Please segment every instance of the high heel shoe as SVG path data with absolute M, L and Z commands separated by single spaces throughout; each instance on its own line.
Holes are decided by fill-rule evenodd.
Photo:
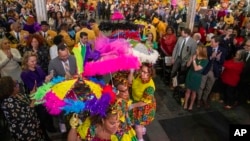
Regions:
M 188 108 L 188 111 L 191 112 L 192 112 L 193 108 Z

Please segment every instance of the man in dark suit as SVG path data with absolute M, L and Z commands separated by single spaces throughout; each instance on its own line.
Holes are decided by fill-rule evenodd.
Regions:
M 214 84 L 216 79 L 219 78 L 222 71 L 222 67 L 226 56 L 226 53 L 224 48 L 219 46 L 220 37 L 216 36 L 213 36 L 211 40 L 211 46 L 209 47 L 207 47 L 207 52 L 208 60 L 209 60 L 208 64 L 204 69 L 201 84 L 200 88 L 198 92 L 198 101 L 197 106 L 199 107 L 202 99 L 205 105 L 205 108 L 209 108 L 209 104 L 207 100 L 212 88 Z
M 53 71 L 54 74 L 52 75 L 57 76 L 62 76 L 67 78 L 71 78 L 73 76 L 77 74 L 77 69 L 76 60 L 74 56 L 72 55 L 70 55 L 69 51 L 65 44 L 62 44 L 58 46 L 58 56 L 50 61 L 48 71 L 50 74 Z
M 226 52 L 226 58 L 224 59 L 228 60 L 232 59 L 234 56 L 236 52 L 236 49 L 233 42 L 234 42 L 235 38 L 232 33 L 233 33 L 233 29 L 232 27 L 228 27 L 226 31 L 226 34 L 221 36 L 221 38 L 219 46 L 224 47 L 224 48 Z
M 190 38 L 191 30 L 187 28 L 184 28 L 181 32 L 181 34 L 182 36 L 178 38 L 178 40 L 174 48 L 172 56 L 172 63 L 173 65 L 171 73 L 171 78 L 175 77 L 178 74 L 176 73 L 180 74 L 180 72 L 182 72 L 186 70 L 186 66 L 187 62 L 194 53 L 195 53 L 197 45 L 196 41 L 191 37 Z
M 246 101 L 249 105 L 250 103 L 250 92 L 249 94 L 250 90 L 250 39 L 248 39 L 245 44 L 245 48 L 246 52 L 243 57 L 243 59 L 245 63 L 245 65 L 242 71 L 239 84 L 239 104 L 244 104 Z

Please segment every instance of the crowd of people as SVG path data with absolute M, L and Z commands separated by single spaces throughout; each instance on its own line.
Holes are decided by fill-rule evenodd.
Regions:
M 138 2 L 98 0 L 97 2 L 93 1 L 75 0 L 47 1 L 48 21 L 37 22 L 33 2 L 28 0 L 18 0 L 16 1 L 4 1 L 1 8 L 0 29 L 1 34 L 0 45 L 0 90 L 0 96 L 1 108 L 8 123 L 11 136 L 17 140 L 34 141 L 51 140 L 47 132 L 57 132 L 53 118 L 63 119 L 63 113 L 57 112 L 66 109 L 63 105 L 55 112 L 50 104 L 43 101 L 39 104 L 35 98 L 39 94 L 48 99 L 49 95 L 47 89 L 42 91 L 40 87 L 51 87 L 54 91 L 52 84 L 61 76 L 64 81 L 56 83 L 71 82 L 67 80 L 75 80 L 71 91 L 67 92 L 67 96 L 54 99 L 68 101 L 68 97 L 75 102 L 81 100 L 87 103 L 96 98 L 103 102 L 101 107 L 108 105 L 102 112 L 92 113 L 96 110 L 89 107 L 78 110 L 66 111 L 70 115 L 68 131 L 68 141 L 84 140 L 93 141 L 107 140 L 136 141 L 143 141 L 143 136 L 146 132 L 146 128 L 154 119 L 156 113 L 155 86 L 153 79 L 155 72 L 154 68 L 159 56 L 171 58 L 166 64 L 171 66 L 171 71 L 168 75 L 170 80 L 178 80 L 174 87 L 185 83 L 185 95 L 183 109 L 192 111 L 194 106 L 210 108 L 210 98 L 214 92 L 220 92 L 220 99 L 225 109 L 230 109 L 239 104 L 250 103 L 250 97 L 249 93 L 250 79 L 248 73 L 250 69 L 250 40 L 249 36 L 250 26 L 249 17 L 245 1 L 240 0 L 236 3 L 222 0 L 217 3 L 211 0 L 207 9 L 203 9 L 203 0 L 199 1 L 195 18 L 193 30 L 189 29 L 185 25 L 188 8 L 188 3 L 181 4 L 153 1 Z M 111 92 L 107 92 L 105 85 L 98 84 L 95 91 L 92 87 L 87 88 L 89 81 L 102 79 L 106 74 L 111 75 L 110 80 Z M 115 93 L 114 100 L 110 99 L 106 101 L 99 97 L 105 96 L 105 93 Z M 104 36 L 102 29 L 111 31 L 112 36 Z M 104 92 L 97 96 L 96 91 L 100 88 Z M 110 27 L 101 28 L 105 23 L 109 22 Z M 114 25 L 119 25 L 121 29 L 114 30 Z M 99 26 L 95 19 L 102 21 Z M 94 92 L 95 96 L 86 94 Z M 72 98 L 71 92 L 77 98 Z M 124 30 L 133 28 L 133 31 Z

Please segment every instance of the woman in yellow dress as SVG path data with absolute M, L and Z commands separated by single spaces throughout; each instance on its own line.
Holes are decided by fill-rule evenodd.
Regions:
M 156 110 L 156 101 L 154 95 L 155 90 L 155 86 L 154 82 L 152 78 L 154 76 L 154 72 L 152 64 L 148 63 L 143 63 L 139 71 L 139 75 L 135 77 L 132 83 L 132 95 L 133 103 L 134 104 L 130 105 L 130 109 L 132 109 L 131 116 L 132 122 L 135 126 L 136 133 L 138 140 L 139 141 L 143 141 L 143 135 L 145 134 L 146 130 L 145 126 L 150 124 L 154 119 Z

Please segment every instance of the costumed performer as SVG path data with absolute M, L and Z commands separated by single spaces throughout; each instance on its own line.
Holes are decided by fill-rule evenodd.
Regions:
M 143 31 L 143 36 L 146 36 L 150 33 L 154 34 L 153 35 L 153 41 L 156 41 L 157 39 L 157 30 L 155 26 L 148 22 L 147 22 L 145 26 L 143 28 L 142 33 Z
M 83 140 L 88 141 L 109 141 L 114 140 L 111 138 L 116 138 L 115 136 L 111 136 L 116 133 L 119 128 L 120 123 L 119 118 L 119 110 L 118 110 L 116 105 L 112 104 L 110 104 L 106 112 L 106 115 L 104 116 L 98 114 L 87 118 L 80 125 L 80 119 L 79 119 L 77 114 L 73 114 L 72 119 L 71 117 L 70 122 L 71 128 L 68 135 L 68 141 L 79 141 Z
M 146 62 L 150 63 L 155 64 L 159 56 L 159 55 L 158 51 L 153 48 L 154 44 L 154 42 L 153 44 L 151 39 L 151 42 L 146 43 L 148 38 L 144 36 L 143 36 L 141 40 L 141 42 L 137 42 L 134 40 L 130 40 L 130 42 L 133 48 L 132 47 L 133 55 L 134 55 L 139 58 L 139 59 L 141 63 Z M 152 37 L 151 35 L 150 38 Z M 156 48 L 156 45 L 155 46 Z
M 140 65 L 140 61 L 139 61 L 138 57 L 134 56 L 132 52 L 132 49 L 129 43 L 126 39 L 121 38 L 113 40 L 108 38 L 103 35 L 98 37 L 95 42 L 95 48 L 99 53 L 100 51 L 100 59 L 94 62 L 87 62 L 85 68 L 84 72 L 84 76 L 107 75 L 106 74 L 114 73 L 114 72 L 127 70 L 134 69 L 139 69 Z
M 157 42 L 156 42 L 152 39 L 154 39 L 153 33 L 148 33 L 146 36 L 147 38 L 145 42 L 145 45 L 152 49 L 158 50 L 156 49 L 158 49 L 158 45 Z
M 143 141 L 143 135 L 145 134 L 146 130 L 145 126 L 150 124 L 154 119 L 156 110 L 156 101 L 154 96 L 155 90 L 155 86 L 154 82 L 152 78 L 154 76 L 154 72 L 153 65 L 149 63 L 143 63 L 139 71 L 139 74 L 133 79 L 132 84 L 132 94 L 133 104 L 128 108 L 132 109 L 130 113 L 131 120 L 132 122 L 135 126 L 136 133 L 138 140 L 139 141 Z
M 128 73 L 123 72 L 119 72 L 113 75 L 113 85 L 115 86 L 117 93 L 117 103 L 121 108 L 122 113 L 123 113 L 120 117 L 120 122 L 121 122 L 119 131 L 118 132 L 116 135 L 120 141 L 137 141 L 136 134 L 132 126 L 131 120 L 128 113 L 129 109 L 129 107 L 132 103 L 132 100 L 130 99 L 128 82 L 127 77 L 128 77 Z
M 153 26 L 154 24 L 156 29 L 157 35 L 157 39 L 163 37 L 161 36 L 165 35 L 167 26 L 169 26 L 164 22 L 159 19 L 160 18 L 154 17 L 152 22 Z

